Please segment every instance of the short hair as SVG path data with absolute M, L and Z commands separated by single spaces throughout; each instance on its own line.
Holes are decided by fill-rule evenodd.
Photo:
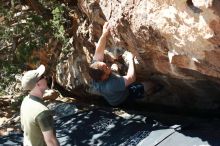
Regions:
M 97 61 L 93 63 L 89 66 L 89 74 L 92 79 L 96 81 L 101 81 L 102 76 L 105 74 L 105 73 L 102 68 L 99 64 L 99 61 Z

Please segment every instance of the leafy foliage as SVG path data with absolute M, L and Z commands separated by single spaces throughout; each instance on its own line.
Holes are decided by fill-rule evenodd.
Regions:
M 1 71 L 0 76 L 0 82 L 2 83 L 0 87 L 0 92 L 7 86 L 10 81 L 14 80 L 14 76 L 10 75 L 20 72 L 22 68 L 24 68 L 26 63 L 37 63 L 39 60 L 34 59 L 34 57 L 31 58 L 32 52 L 44 48 L 50 38 L 56 38 L 62 45 L 63 50 L 67 49 L 68 45 L 68 39 L 65 33 L 64 22 L 65 24 L 66 19 L 63 14 L 65 12 L 64 5 L 60 4 L 58 1 L 54 0 L 45 1 L 39 0 L 39 2 L 43 4 L 44 7 L 48 9 L 52 12 L 53 18 L 49 20 L 46 20 L 40 15 L 25 4 L 20 1 L 15 0 L 9 1 L 4 0 L 0 6 L 0 59 L 1 63 L 0 68 Z
M 52 27 L 54 36 L 55 36 L 55 38 L 59 40 L 63 45 L 62 49 L 63 51 L 67 51 L 67 49 L 69 46 L 68 40 L 66 34 L 65 36 L 66 32 L 65 34 L 64 24 L 66 20 L 63 16 L 64 12 L 64 6 L 62 5 L 58 5 L 60 6 L 56 6 L 55 9 L 54 8 L 52 12 L 53 16 L 53 20 L 51 20 Z

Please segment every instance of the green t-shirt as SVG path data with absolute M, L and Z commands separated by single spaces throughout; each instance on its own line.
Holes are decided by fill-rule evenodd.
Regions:
M 27 96 L 27 98 L 26 96 L 22 102 L 20 111 L 21 119 L 21 125 L 24 132 L 24 143 L 23 141 L 24 146 L 42 146 L 46 145 L 42 132 L 51 130 L 55 130 L 53 128 L 53 119 L 51 111 L 47 108 L 42 99 L 31 95 Z

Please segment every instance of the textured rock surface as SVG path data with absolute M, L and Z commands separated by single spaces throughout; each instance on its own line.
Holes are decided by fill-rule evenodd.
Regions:
M 219 108 L 220 104 L 220 82 L 219 78 L 220 74 L 220 17 L 220 2 L 217 0 L 198 1 L 194 0 L 116 0 L 109 1 L 99 0 L 89 0 L 91 1 L 78 0 L 78 8 L 74 8 L 70 13 L 73 25 L 72 31 L 73 39 L 72 43 L 73 45 L 72 52 L 67 55 L 60 56 L 60 61 L 56 68 L 56 80 L 64 87 L 76 95 L 82 95 L 89 84 L 90 80 L 87 71 L 87 66 L 91 61 L 95 48 L 95 42 L 97 42 L 101 34 L 102 26 L 106 20 L 110 22 L 112 29 L 107 46 L 108 50 L 115 56 L 119 55 L 123 51 L 128 50 L 137 56 L 139 64 L 137 64 L 137 78 L 141 81 L 146 81 L 150 79 L 156 80 L 165 86 L 165 90 L 163 95 L 149 97 L 149 102 L 160 104 L 182 107 L 193 107 L 206 109 Z

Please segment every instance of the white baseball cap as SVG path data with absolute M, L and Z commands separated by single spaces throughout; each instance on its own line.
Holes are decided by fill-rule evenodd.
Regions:
M 45 67 L 44 65 L 40 65 L 36 70 L 32 70 L 25 72 L 22 78 L 21 83 L 23 89 L 26 90 L 32 90 L 35 86 L 36 84 L 44 73 L 45 71 Z

